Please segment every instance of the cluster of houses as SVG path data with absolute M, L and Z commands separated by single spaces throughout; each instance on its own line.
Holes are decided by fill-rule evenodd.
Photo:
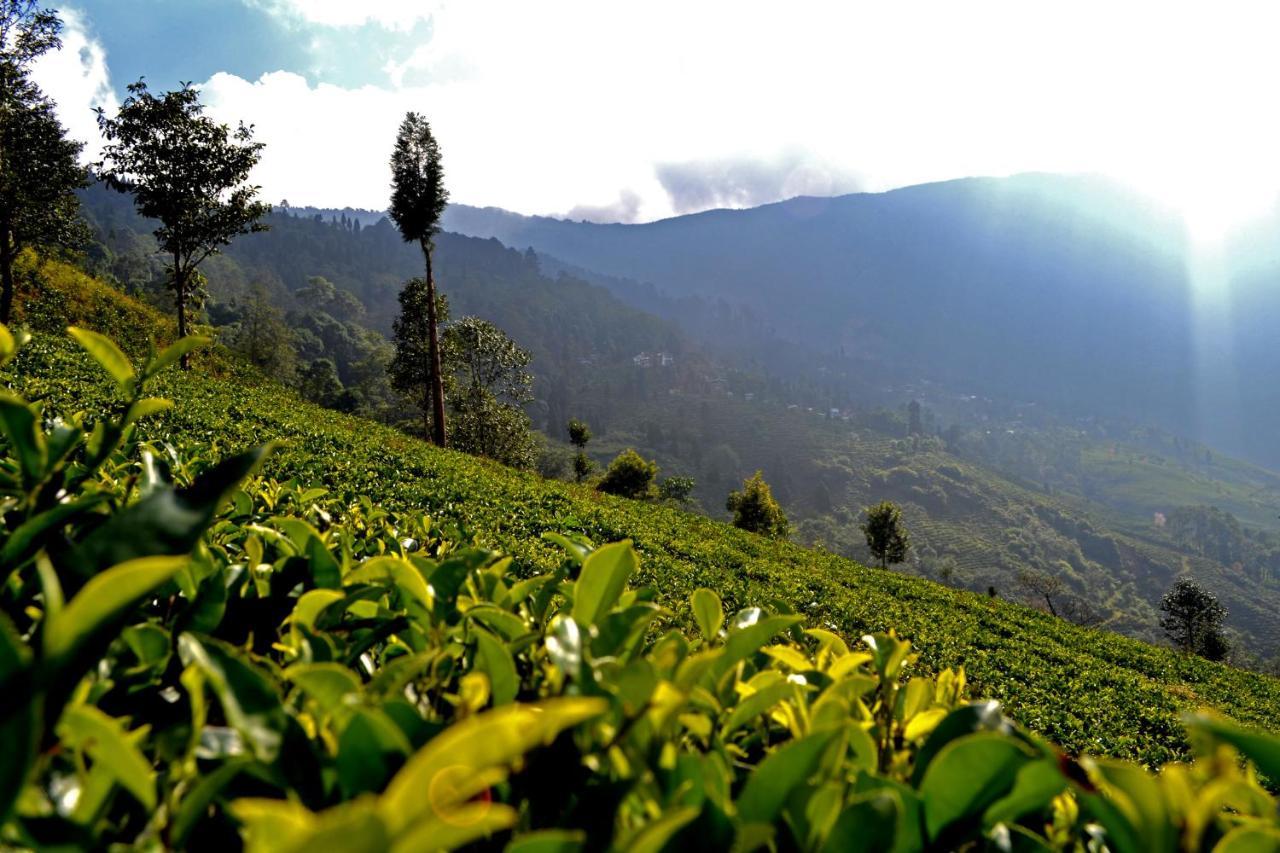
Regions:
M 659 367 L 663 368 L 673 366 L 675 362 L 674 356 L 665 352 L 641 352 L 634 356 L 632 360 L 634 365 L 641 368 L 648 368 Z

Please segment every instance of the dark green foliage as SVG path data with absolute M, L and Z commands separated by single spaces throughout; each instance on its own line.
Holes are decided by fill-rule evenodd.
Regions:
M 435 372 L 440 361 L 432 357 L 431 343 L 434 332 L 432 317 L 438 322 L 448 322 L 448 303 L 442 295 L 434 311 L 427 311 L 431 290 L 426 279 L 414 278 L 406 283 L 400 294 L 400 311 L 393 328 L 395 353 L 388 367 L 392 386 L 409 400 L 423 419 L 423 436 L 435 436 L 436 432 L 433 426 L 434 414 L 433 402 L 434 388 L 447 382 L 447 377 L 442 377 L 437 384 Z
M 425 295 L 414 303 L 426 308 L 427 368 L 421 377 L 427 381 L 430 394 L 431 412 L 429 425 L 434 443 L 444 447 L 447 442 L 444 378 L 439 333 L 440 319 L 437 315 L 436 286 L 433 271 L 434 236 L 438 233 L 440 218 L 447 206 L 449 194 L 444 184 L 444 174 L 440 149 L 425 118 L 410 111 L 400 125 L 391 162 L 393 181 L 391 204 L 387 212 L 406 242 L 415 242 L 420 246 L 425 263 Z M 401 322 L 404 322 L 405 301 L 401 299 Z
M 298 376 L 298 388 L 303 397 L 317 404 L 331 408 L 340 408 L 337 404 L 343 392 L 343 387 L 333 362 L 326 358 L 321 358 L 310 363 Z
M 449 399 L 453 424 L 453 448 L 521 468 L 532 468 L 538 452 L 523 405 L 532 401 L 532 376 L 527 370 L 531 356 L 493 324 L 475 317 L 466 317 L 447 327 L 444 336 L 444 368 L 450 376 L 449 387 L 454 389 Z
M 902 520 L 900 507 L 889 501 L 882 501 L 865 509 L 866 518 L 861 527 L 869 550 L 882 568 L 902 562 L 910 545 L 909 535 Z
M 569 439 L 571 444 L 580 450 L 584 450 L 592 436 L 590 428 L 588 424 L 576 418 L 572 418 L 568 421 L 567 428 Z
M 761 471 L 757 471 L 743 482 L 742 490 L 730 492 L 726 502 L 726 508 L 733 516 L 733 525 L 745 530 L 774 538 L 786 538 L 790 531 L 790 525 L 780 505 L 774 498 L 769 485 L 765 482 Z
M 40 55 L 60 45 L 61 22 L 54 11 L 40 8 L 33 0 L 0 0 L 0 323 L 11 323 L 16 289 L 14 265 L 25 247 L 75 247 L 85 241 L 85 229 L 77 214 L 79 205 L 74 191 L 85 185 L 85 170 L 77 163 L 82 144 L 67 138 L 54 110 L 54 105 L 29 78 L 30 65 Z
M 1222 630 L 1222 623 L 1226 615 L 1225 609 L 1213 594 L 1189 578 L 1181 578 L 1170 588 L 1161 601 L 1162 620 L 1161 624 L 1176 647 L 1185 652 L 1197 654 L 1212 660 L 1223 660 L 1229 651 L 1229 645 Z
M 573 469 L 576 482 L 581 482 L 589 476 L 595 470 L 595 462 L 586 454 L 585 449 L 592 436 L 589 425 L 585 422 L 576 418 L 571 418 L 567 424 L 567 429 L 570 443 L 578 449 L 573 458 Z
M 621 453 L 611 462 L 597 487 L 598 491 L 633 499 L 650 499 L 654 493 L 654 483 L 658 470 L 656 463 L 644 459 L 633 449 L 629 448 Z
M 224 327 L 223 338 L 231 348 L 266 374 L 286 384 L 293 383 L 297 369 L 297 355 L 293 345 L 294 333 L 283 312 L 270 301 L 264 288 L 255 286 L 237 306 L 239 316 L 234 325 Z M 307 394 L 309 399 L 316 399 Z
M 200 264 L 230 243 L 235 236 L 266 229 L 260 220 L 271 208 L 257 199 L 259 188 L 247 182 L 262 153 L 263 143 L 253 141 L 252 129 L 242 123 L 233 131 L 204 115 L 197 90 L 188 84 L 159 96 L 152 94 L 142 80 L 129 85 L 129 94 L 114 119 L 98 109 L 98 124 L 106 141 L 99 173 L 113 188 L 130 193 L 141 216 L 160 221 L 154 233 L 160 251 L 170 257 L 169 280 L 177 312 L 178 335 L 185 336 L 189 327 L 188 312 L 202 307 L 204 295 Z
M 572 464 L 576 482 L 582 482 L 593 473 L 596 468 L 596 463 L 583 451 L 579 451 L 574 454 Z

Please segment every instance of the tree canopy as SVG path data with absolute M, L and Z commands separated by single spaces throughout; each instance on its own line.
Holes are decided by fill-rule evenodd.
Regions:
M 1191 579 L 1183 577 L 1176 581 L 1162 599 L 1160 608 L 1162 612 L 1161 625 L 1177 648 L 1185 652 L 1197 654 L 1212 660 L 1221 660 L 1229 652 L 1229 645 L 1221 627 L 1227 612 L 1215 595 Z
M 764 479 L 761 471 L 756 471 L 752 476 L 744 481 L 742 490 L 730 492 L 725 506 L 733 515 L 733 523 L 736 527 L 774 538 L 784 538 L 789 534 L 790 525 L 779 503 L 774 499 L 771 489 Z
M 868 549 L 883 569 L 890 565 L 903 562 L 910 545 L 909 534 L 902 520 L 900 507 L 889 501 L 882 501 L 866 509 L 866 519 L 861 528 L 865 536 Z
M 129 86 L 129 94 L 114 119 L 98 109 L 98 124 L 107 143 L 98 169 L 111 187 L 131 193 L 140 215 L 160 221 L 154 232 L 161 252 L 171 257 L 170 281 L 177 312 L 179 336 L 188 334 L 188 311 L 200 308 L 202 298 L 198 266 L 239 235 L 266 229 L 259 221 L 271 208 L 258 199 L 259 187 L 248 183 L 250 172 L 260 159 L 263 143 L 253 141 L 253 128 L 242 123 L 234 130 L 206 116 L 197 91 L 190 83 L 156 96 L 141 80 Z
M 33 0 L 0 0 L 0 284 L 0 322 L 10 323 L 15 290 L 14 263 L 27 246 L 75 246 L 85 238 L 85 229 L 78 215 L 79 205 L 74 191 L 85 184 L 85 169 L 77 162 L 83 145 L 67 138 L 50 99 L 29 79 L 30 64 L 40 55 L 60 45 L 61 22 L 54 11 L 42 9 Z
M 444 182 L 444 173 L 440 148 L 426 119 L 418 113 L 408 112 L 400 127 L 391 160 L 393 178 L 391 203 L 388 212 L 406 242 L 417 242 L 423 254 L 425 266 L 425 297 L 418 301 L 426 311 L 426 340 L 429 365 L 426 371 L 431 408 L 430 426 L 432 439 L 439 447 L 447 444 L 444 382 L 439 335 L 440 319 L 437 314 L 436 288 L 433 271 L 433 239 L 440 229 L 440 219 L 448 203 L 449 194 Z

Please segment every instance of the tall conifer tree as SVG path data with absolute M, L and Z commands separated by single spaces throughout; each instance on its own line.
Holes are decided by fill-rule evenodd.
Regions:
M 429 366 L 423 379 L 430 383 L 432 441 L 439 446 L 446 446 L 447 436 L 435 279 L 433 273 L 434 238 L 440 229 L 440 220 L 448 201 L 440 148 L 425 117 L 410 111 L 400 125 L 391 162 L 393 182 L 389 214 L 406 242 L 417 242 L 424 256 L 426 290 L 424 302 L 427 313 L 428 354 Z

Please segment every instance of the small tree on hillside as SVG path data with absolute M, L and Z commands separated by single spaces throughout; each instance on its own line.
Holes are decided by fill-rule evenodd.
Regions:
M 658 483 L 658 492 L 661 499 L 686 508 L 691 502 L 691 495 L 697 481 L 692 477 L 686 476 L 671 476 L 663 479 Z
M 593 436 L 587 423 L 575 418 L 568 420 L 567 428 L 570 441 L 577 449 L 573 461 L 573 465 L 576 481 L 581 482 L 594 470 L 595 464 L 585 452 L 585 447 Z
M 435 309 L 429 312 L 427 305 L 432 293 L 425 278 L 414 278 L 407 283 L 399 295 L 400 313 L 393 323 L 394 355 L 388 367 L 392 387 L 407 398 L 412 405 L 420 411 L 423 421 L 423 435 L 429 437 L 436 434 L 433 427 L 434 409 L 434 390 L 438 383 L 442 389 L 449 379 L 447 374 L 436 379 L 440 364 L 438 353 L 433 354 L 431 344 L 433 322 L 447 322 L 449 314 L 448 304 L 442 295 L 435 297 Z
M 1055 600 L 1060 599 L 1066 591 L 1065 584 L 1059 576 L 1052 574 L 1031 569 L 1021 569 L 1017 575 L 1017 580 L 1020 587 L 1031 597 L 1043 601 L 1051 615 L 1059 617 L 1059 612 L 1055 604 Z
M 726 502 L 726 507 L 733 515 L 733 525 L 748 531 L 775 538 L 785 538 L 789 533 L 790 525 L 781 507 L 773 497 L 770 487 L 764 480 L 761 471 L 757 471 L 753 476 L 745 480 L 741 491 L 731 491 Z
M 861 525 L 869 550 L 882 569 L 890 565 L 903 562 L 910 546 L 909 535 L 902 520 L 900 507 L 889 501 L 884 501 L 866 508 L 866 521 Z
M 293 381 L 297 372 L 297 355 L 293 345 L 293 333 L 282 310 L 273 303 L 263 285 L 254 285 L 236 306 L 240 316 L 227 335 L 226 343 L 269 376 L 286 383 Z
M 1189 578 L 1180 578 L 1163 597 L 1161 603 L 1161 625 L 1177 648 L 1185 652 L 1197 654 L 1212 660 L 1222 660 L 1229 651 L 1229 644 L 1222 630 L 1222 624 L 1227 612 L 1213 594 Z
M 430 386 L 432 440 L 439 446 L 446 445 L 445 394 L 439 333 L 440 319 L 437 314 L 436 289 L 433 271 L 434 238 L 440 229 L 440 219 L 447 205 L 449 195 L 445 187 L 441 151 L 424 116 L 409 111 L 399 129 L 392 158 L 393 189 L 389 214 L 406 242 L 416 242 L 424 255 L 426 298 L 418 301 L 426 311 L 427 353 L 430 363 L 426 373 Z
M 627 449 L 618 455 L 610 464 L 597 488 L 599 491 L 633 499 L 643 499 L 652 497 L 654 492 L 654 482 L 658 469 L 656 463 L 644 459 L 633 449 Z
M 259 187 L 248 183 L 250 172 L 260 159 L 263 143 L 253 141 L 252 128 L 241 123 L 234 131 L 204 115 L 197 90 L 187 83 L 177 90 L 154 96 L 141 79 L 128 87 L 129 95 L 114 119 L 98 109 L 98 124 L 107 144 L 98 170 L 112 188 L 132 193 L 139 214 L 161 222 L 155 233 L 161 252 L 173 259 L 168 274 L 176 308 L 179 337 L 189 334 L 189 312 L 200 309 L 204 296 L 199 266 L 206 258 L 217 253 L 236 236 L 267 229 L 259 220 L 270 211 L 270 206 L 258 200 Z M 189 367 L 187 356 L 182 356 L 183 369 Z
M 450 398 L 453 419 L 452 444 L 457 449 L 521 468 L 532 468 L 539 452 L 524 405 L 532 401 L 532 376 L 527 369 L 531 359 L 529 352 L 520 347 L 495 325 L 475 317 L 466 317 L 446 329 L 443 343 L 445 367 L 457 386 Z
M 31 0 L 0 0 L 0 323 L 10 324 L 15 293 L 14 264 L 24 248 L 31 246 L 72 246 L 82 241 L 84 232 L 74 191 L 85 184 L 85 171 L 77 162 L 83 144 L 66 138 L 65 131 L 56 116 L 53 104 L 28 77 L 31 63 L 40 55 L 60 45 L 61 22 L 53 11 L 41 9 Z

